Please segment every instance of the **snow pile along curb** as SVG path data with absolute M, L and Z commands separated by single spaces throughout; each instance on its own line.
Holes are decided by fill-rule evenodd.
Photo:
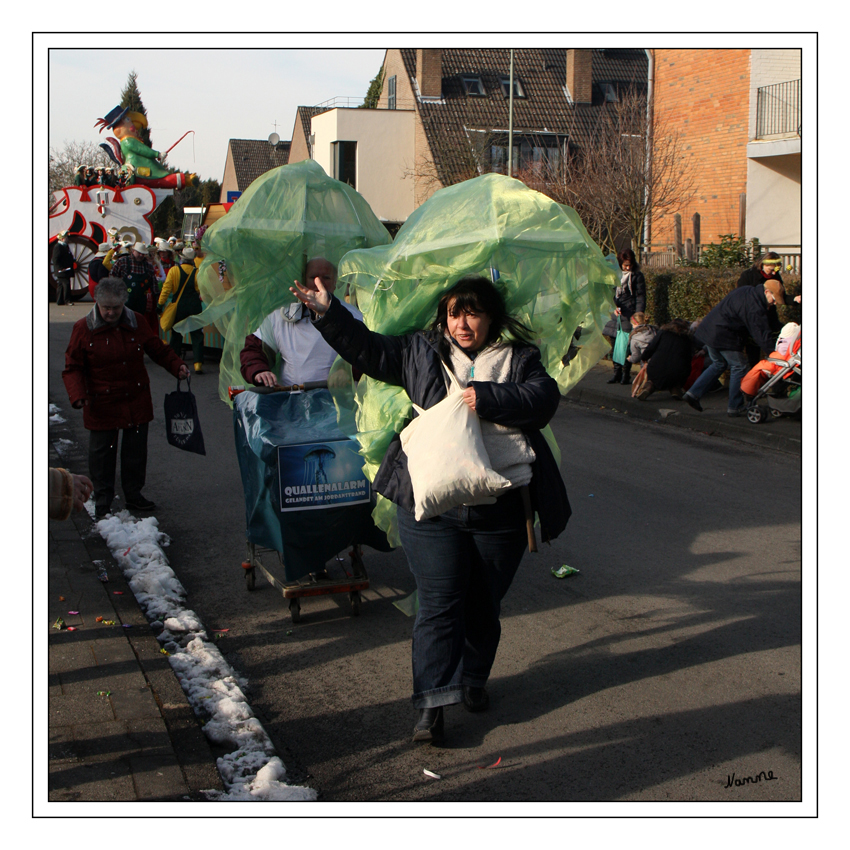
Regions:
M 97 522 L 96 526 L 122 570 L 141 608 L 154 625 L 161 623 L 163 628 L 158 637 L 195 713 L 206 720 L 203 730 L 212 743 L 235 748 L 216 762 L 227 792 L 206 791 L 208 799 L 218 801 L 314 801 L 317 796 L 313 789 L 285 784 L 286 770 L 263 727 L 254 715 L 242 691 L 245 681 L 239 678 L 210 639 L 195 613 L 184 606 L 185 590 L 170 567 L 162 548 L 170 543 L 168 536 L 159 531 L 156 517 L 136 519 L 125 510 Z

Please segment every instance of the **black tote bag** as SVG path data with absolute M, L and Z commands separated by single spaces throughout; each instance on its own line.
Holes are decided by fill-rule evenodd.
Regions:
M 187 378 L 187 391 L 180 391 L 180 379 L 178 379 L 177 390 L 165 396 L 164 407 L 167 440 L 169 444 L 183 450 L 205 455 L 205 450 L 203 437 L 198 416 L 196 398 L 189 388 L 191 379 Z

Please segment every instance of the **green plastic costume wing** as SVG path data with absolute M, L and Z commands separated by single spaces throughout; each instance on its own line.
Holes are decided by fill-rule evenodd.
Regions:
M 238 199 L 227 213 L 206 230 L 201 243 L 206 255 L 198 275 L 199 288 L 207 308 L 193 320 L 204 325 L 214 323 L 225 338 L 220 367 L 219 396 L 232 407 L 227 391 L 228 386 L 242 384 L 239 357 L 246 336 L 256 330 L 268 314 L 295 299 L 289 290 L 295 280 L 301 280 L 306 262 L 314 257 L 323 257 L 337 266 L 344 255 L 351 250 L 388 244 L 391 237 L 362 196 L 346 184 L 328 177 L 317 162 L 309 160 L 273 169 L 257 178 Z M 218 278 L 218 263 L 224 259 L 227 268 L 226 282 Z M 188 323 L 181 323 L 187 330 L 192 329 Z
M 387 334 L 403 334 L 428 327 L 435 318 L 437 304 L 443 292 L 468 273 L 490 275 L 504 296 L 509 313 L 532 329 L 548 372 L 565 394 L 609 349 L 601 333 L 613 307 L 613 290 L 620 276 L 588 234 L 574 210 L 561 205 L 510 177 L 489 174 L 439 190 L 411 215 L 390 245 L 347 252 L 339 267 L 339 288 L 348 283 L 370 329 Z M 360 381 L 352 398 L 340 391 L 334 393 L 340 413 L 353 404 L 367 477 L 373 480 L 390 440 L 408 419 L 412 408 L 405 391 L 365 378 Z M 395 507 L 379 496 L 374 519 L 396 545 Z M 544 432 L 559 460 L 551 430 Z M 338 361 L 332 372 L 344 372 L 345 366 Z

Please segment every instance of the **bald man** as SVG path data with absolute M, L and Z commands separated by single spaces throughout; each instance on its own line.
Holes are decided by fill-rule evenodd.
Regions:
M 254 333 L 247 336 L 240 357 L 241 374 L 246 381 L 254 385 L 267 387 L 300 385 L 314 381 L 326 381 L 331 367 L 337 356 L 335 351 L 327 344 L 311 322 L 309 311 L 301 302 L 294 302 L 271 313 Z M 303 286 L 318 292 L 317 279 L 331 293 L 336 288 L 337 276 L 336 268 L 325 258 L 313 258 L 306 265 Z M 274 353 L 280 354 L 280 370 L 275 373 L 269 356 Z M 362 314 L 346 302 L 341 302 L 357 319 L 362 320 Z

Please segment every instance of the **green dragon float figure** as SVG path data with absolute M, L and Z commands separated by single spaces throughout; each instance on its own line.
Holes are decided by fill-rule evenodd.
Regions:
M 105 129 L 112 130 L 116 138 L 108 138 L 106 143 L 99 145 L 121 169 L 127 179 L 127 185 L 135 183 L 155 188 L 181 189 L 197 180 L 195 173 L 169 172 L 159 160 L 161 154 L 148 146 L 140 139 L 140 131 L 148 125 L 145 115 L 117 106 L 104 117 L 97 120 L 95 127 L 100 127 L 100 133 Z

